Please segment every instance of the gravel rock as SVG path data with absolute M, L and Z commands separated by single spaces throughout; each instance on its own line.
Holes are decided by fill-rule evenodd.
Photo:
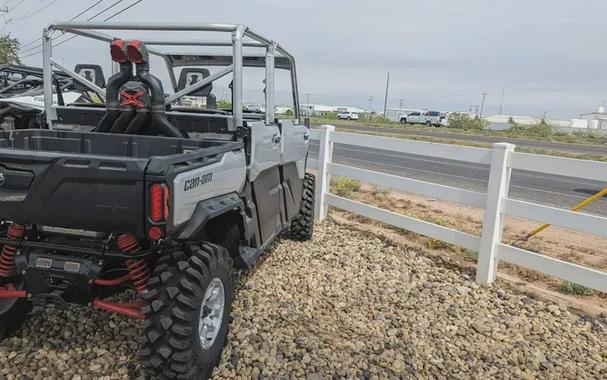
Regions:
M 471 277 L 439 265 L 428 258 L 363 233 L 327 222 L 318 225 L 312 242 L 280 241 L 254 269 L 239 279 L 229 338 L 214 379 L 305 379 L 360 378 L 387 379 L 410 378 L 607 378 L 607 333 L 604 320 L 578 316 L 561 306 L 517 294 L 497 283 L 490 287 L 478 287 Z M 67 310 L 46 310 L 30 317 L 21 331 L 0 343 L 0 379 L 146 379 L 137 360 L 135 338 L 140 322 L 94 309 L 73 307 Z

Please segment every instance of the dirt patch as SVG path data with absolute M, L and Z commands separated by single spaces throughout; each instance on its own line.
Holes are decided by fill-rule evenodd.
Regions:
M 585 233 L 552 226 L 526 241 L 520 240 L 541 223 L 509 217 L 505 221 L 503 241 L 528 250 L 607 272 L 607 240 Z M 359 191 L 349 193 L 348 198 L 388 210 L 475 235 L 480 236 L 482 228 L 483 210 L 403 192 L 383 189 L 363 183 Z M 461 266 L 472 266 L 476 263 L 477 253 L 413 233 L 376 222 L 369 219 L 356 216 L 355 220 L 365 225 L 378 227 L 375 233 L 390 233 L 392 237 L 401 236 L 403 243 L 410 245 L 449 257 Z M 543 288 L 552 292 L 560 292 L 563 288 L 567 289 L 562 280 L 528 269 L 502 262 L 499 267 L 500 273 L 508 276 L 517 282 L 528 282 L 539 288 Z M 564 297 L 575 299 L 583 310 L 595 313 L 607 310 L 607 295 L 599 292 L 588 292 L 582 297 Z M 352 216 L 347 217 L 352 220 Z

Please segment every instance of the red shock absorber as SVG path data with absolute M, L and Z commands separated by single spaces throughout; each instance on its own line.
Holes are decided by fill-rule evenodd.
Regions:
M 8 245 L 4 245 L 0 254 L 0 277 L 9 277 L 15 274 L 16 269 L 15 262 L 15 254 L 17 249 L 15 246 L 6 244 Z M 25 226 L 18 224 L 14 223 L 9 226 L 7 237 L 12 240 L 16 240 L 23 237 L 25 232 Z
M 136 288 L 140 293 L 144 293 L 147 289 L 147 283 L 150 276 L 150 272 L 149 267 L 145 259 L 141 258 L 142 259 L 130 259 L 126 261 L 126 265 L 130 272 L 130 278 Z M 117 237 L 117 245 L 122 252 L 133 253 L 140 252 L 141 248 L 137 239 L 132 234 L 124 234 Z

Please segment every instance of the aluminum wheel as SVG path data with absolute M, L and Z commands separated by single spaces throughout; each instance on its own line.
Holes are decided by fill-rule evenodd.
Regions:
M 200 314 L 199 329 L 199 336 L 201 347 L 204 349 L 209 349 L 215 341 L 220 331 L 222 322 L 225 305 L 225 291 L 223 283 L 219 278 L 214 278 L 210 283 L 206 289 L 202 303 Z

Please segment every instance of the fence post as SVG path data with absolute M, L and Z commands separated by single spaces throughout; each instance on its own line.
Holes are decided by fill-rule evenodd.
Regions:
M 322 125 L 320 128 L 320 140 L 318 166 L 318 175 L 316 180 L 315 199 L 315 214 L 319 221 L 327 217 L 328 208 L 325 195 L 329 191 L 330 181 L 330 175 L 328 171 L 328 163 L 332 161 L 333 146 L 331 133 L 335 131 L 335 127 L 331 125 Z
M 508 194 L 510 175 L 511 170 L 508 166 L 508 155 L 515 150 L 515 145 L 506 143 L 493 143 L 492 156 L 487 191 L 487 195 L 482 229 L 480 250 L 478 258 L 476 277 L 476 281 L 481 284 L 488 284 L 495 280 L 498 266 L 497 245 L 501 242 L 503 227 L 503 219 L 501 211 L 503 200 Z

